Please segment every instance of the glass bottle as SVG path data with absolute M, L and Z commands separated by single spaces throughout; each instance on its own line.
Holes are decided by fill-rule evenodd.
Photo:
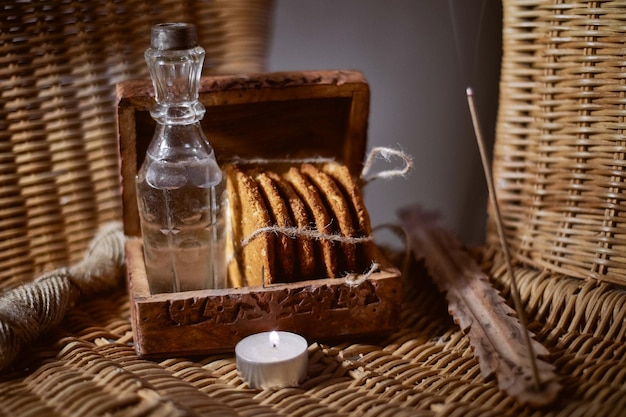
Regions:
M 223 217 L 220 212 L 223 189 L 223 176 L 212 149 L 199 124 L 206 110 L 198 100 L 199 83 L 205 52 L 198 44 L 195 26 L 184 23 L 166 23 L 152 26 L 151 47 L 144 52 L 155 90 L 156 105 L 150 113 L 157 123 L 154 135 L 136 179 L 136 186 L 147 275 L 151 293 L 171 292 L 224 287 L 226 280 Z

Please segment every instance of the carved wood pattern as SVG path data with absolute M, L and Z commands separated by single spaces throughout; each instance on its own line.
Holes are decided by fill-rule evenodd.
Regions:
M 201 354 L 228 351 L 232 350 L 237 342 L 249 334 L 276 329 L 292 331 L 301 334 L 311 342 L 362 335 L 377 335 L 384 334 L 394 329 L 399 320 L 401 300 L 401 285 L 399 271 L 391 266 L 375 273 L 358 285 L 348 285 L 342 277 L 260 287 L 196 291 L 167 294 L 149 295 L 141 248 L 141 239 L 127 241 L 127 263 L 133 324 L 138 353 L 145 357 L 159 357 L 175 354 Z
M 269 320 L 278 321 L 287 319 L 293 315 L 314 315 L 325 314 L 333 310 L 342 310 L 356 308 L 362 308 L 372 305 L 380 305 L 380 300 L 376 293 L 376 287 L 369 281 L 365 281 L 357 287 L 351 287 L 347 285 L 331 285 L 307 286 L 255 292 L 244 294 L 219 295 L 212 297 L 194 297 L 164 301 L 158 304 L 160 312 L 156 318 L 151 319 L 151 326 L 173 326 L 206 323 L 213 325 L 232 324 L 239 320 Z

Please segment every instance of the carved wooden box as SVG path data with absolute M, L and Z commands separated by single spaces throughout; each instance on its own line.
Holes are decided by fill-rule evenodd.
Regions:
M 333 278 L 264 286 L 154 294 L 149 292 L 143 256 L 134 180 L 154 131 L 155 123 L 148 113 L 154 103 L 152 85 L 149 80 L 123 82 L 118 85 L 118 124 L 124 224 L 125 233 L 132 238 L 127 243 L 127 278 L 131 306 L 132 324 L 137 352 L 144 357 L 204 354 L 232 350 L 239 340 L 250 334 L 270 330 L 286 330 L 301 334 L 310 342 L 341 338 L 381 334 L 392 330 L 400 317 L 400 272 L 382 258 L 381 270 L 356 283 L 350 278 Z M 348 167 L 355 177 L 360 172 L 365 153 L 369 103 L 369 87 L 360 73 L 351 71 L 273 73 L 202 77 L 200 99 L 207 109 L 202 124 L 219 160 L 232 158 L 263 159 L 317 157 L 332 157 Z

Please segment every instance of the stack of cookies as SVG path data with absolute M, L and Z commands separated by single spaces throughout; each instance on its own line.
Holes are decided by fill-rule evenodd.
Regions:
M 306 280 L 339 277 L 352 273 L 363 273 L 369 269 L 374 258 L 375 248 L 371 238 L 371 227 L 368 213 L 365 208 L 361 192 L 346 166 L 333 162 L 316 164 L 257 166 L 229 165 L 225 168 L 231 215 L 229 241 L 230 261 L 228 267 L 229 285 L 233 287 L 252 286 L 275 283 L 286 283 Z

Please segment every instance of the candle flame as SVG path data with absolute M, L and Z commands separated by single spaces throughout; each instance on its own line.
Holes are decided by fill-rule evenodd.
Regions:
M 275 331 L 271 331 L 269 335 L 270 342 L 274 348 L 276 348 L 280 340 L 279 334 Z

